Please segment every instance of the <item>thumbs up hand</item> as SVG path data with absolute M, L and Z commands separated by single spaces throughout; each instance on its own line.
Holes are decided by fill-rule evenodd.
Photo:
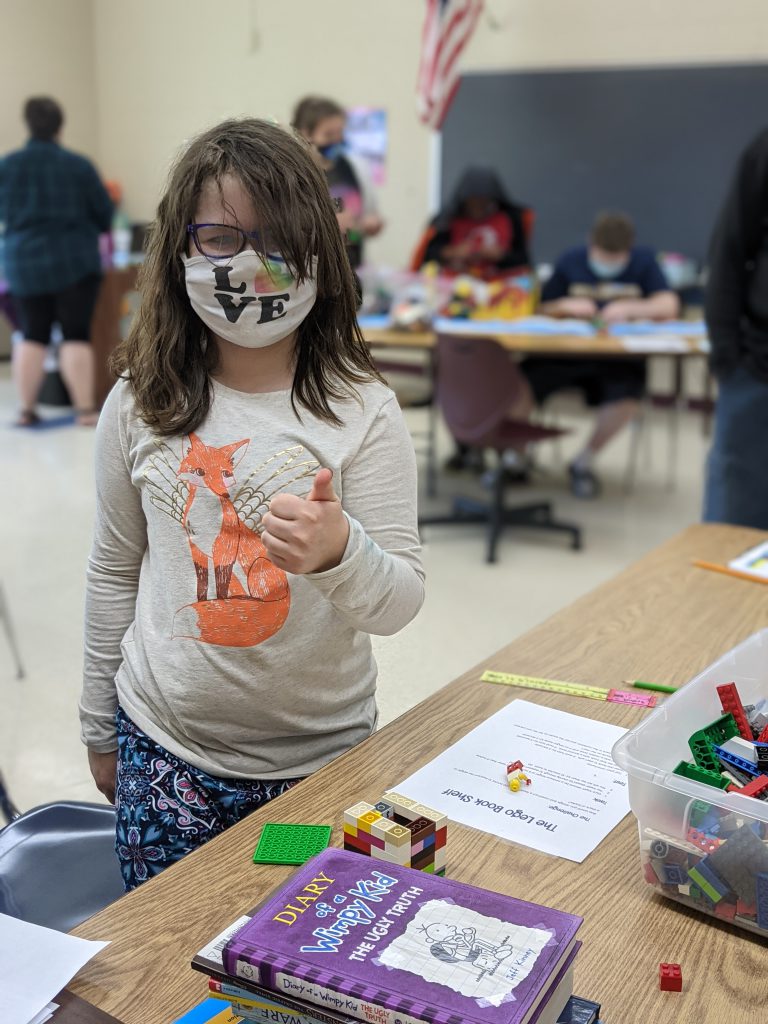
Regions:
M 349 535 L 349 525 L 333 487 L 333 472 L 323 467 L 316 475 L 309 494 L 304 498 L 289 494 L 279 494 L 271 501 L 269 510 L 263 518 L 262 541 L 273 564 L 286 571 L 295 574 L 305 574 L 325 571 L 335 567 L 341 562 Z

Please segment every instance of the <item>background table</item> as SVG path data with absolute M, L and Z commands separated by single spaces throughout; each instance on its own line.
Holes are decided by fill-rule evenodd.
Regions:
M 359 800 L 375 800 L 491 714 L 517 697 L 631 728 L 646 712 L 636 708 L 535 691 L 519 691 L 478 681 L 484 668 L 614 687 L 626 678 L 645 678 L 682 685 L 729 648 L 763 626 L 768 618 L 768 593 L 763 586 L 692 567 L 691 558 L 725 561 L 764 537 L 755 530 L 696 525 L 487 660 L 283 796 L 78 928 L 77 935 L 112 941 L 79 975 L 72 990 L 130 1024 L 165 1024 L 205 996 L 205 979 L 188 967 L 192 954 L 288 875 L 290 868 L 254 865 L 251 856 L 264 821 L 333 823 L 335 843 L 340 843 L 343 810 Z M 606 1024 L 715 1024 L 758 1020 L 766 1004 L 768 952 L 764 941 L 653 895 L 641 876 L 636 821 L 630 814 L 581 865 L 557 859 L 461 826 L 449 826 L 448 876 L 584 915 L 583 946 L 575 970 L 575 992 L 602 1002 Z M 658 964 L 664 960 L 682 963 L 684 990 L 681 995 L 659 993 Z

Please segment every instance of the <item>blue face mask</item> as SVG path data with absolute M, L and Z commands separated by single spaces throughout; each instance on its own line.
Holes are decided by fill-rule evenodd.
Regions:
M 629 264 L 629 260 L 624 260 L 620 263 L 607 262 L 590 256 L 588 260 L 589 267 L 593 274 L 600 279 L 606 280 L 617 278 L 625 271 Z
M 343 153 L 345 148 L 343 142 L 336 142 L 326 145 L 317 147 L 318 151 L 323 158 L 328 161 L 334 161 Z

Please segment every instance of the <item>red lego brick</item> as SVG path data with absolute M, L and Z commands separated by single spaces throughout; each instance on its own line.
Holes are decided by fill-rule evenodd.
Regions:
M 365 854 L 370 855 L 371 849 L 371 843 L 361 839 L 358 837 L 354 837 L 344 832 L 344 848 Z
M 759 735 L 756 742 L 764 743 L 768 743 L 768 725 L 766 725 Z
M 659 886 L 659 880 L 650 861 L 646 861 L 643 865 L 643 870 L 646 882 L 654 886 Z
M 673 991 L 678 992 L 682 991 L 682 975 L 680 965 L 672 963 L 661 963 L 659 966 L 659 986 L 662 991 Z
M 447 842 L 447 826 L 444 826 L 435 832 L 435 843 L 434 845 L 436 850 L 445 847 Z
M 522 771 L 524 767 L 523 763 L 519 759 L 506 766 L 506 770 L 507 774 L 512 772 L 518 770 Z
M 717 917 L 733 922 L 737 912 L 737 908 L 735 903 L 728 902 L 724 900 L 720 900 L 714 907 L 714 912 Z
M 756 904 L 747 903 L 739 899 L 736 905 L 736 913 L 741 916 L 752 917 L 756 917 Z
M 696 829 L 689 829 L 687 835 L 688 842 L 698 847 L 707 853 L 712 853 L 720 846 L 720 841 Z
M 731 683 L 716 687 L 720 699 L 723 712 L 732 714 L 736 722 L 741 737 L 753 743 L 753 735 L 735 684 Z
M 768 775 L 763 775 L 758 776 L 742 787 L 739 791 L 742 795 L 754 797 L 758 798 L 764 795 L 768 795 Z

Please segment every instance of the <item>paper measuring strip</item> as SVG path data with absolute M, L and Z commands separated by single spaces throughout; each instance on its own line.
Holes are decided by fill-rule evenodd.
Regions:
M 583 697 L 610 702 L 652 708 L 657 705 L 657 695 L 648 693 L 637 693 L 573 683 L 499 672 L 489 671 L 483 673 L 481 679 L 488 682 Z

